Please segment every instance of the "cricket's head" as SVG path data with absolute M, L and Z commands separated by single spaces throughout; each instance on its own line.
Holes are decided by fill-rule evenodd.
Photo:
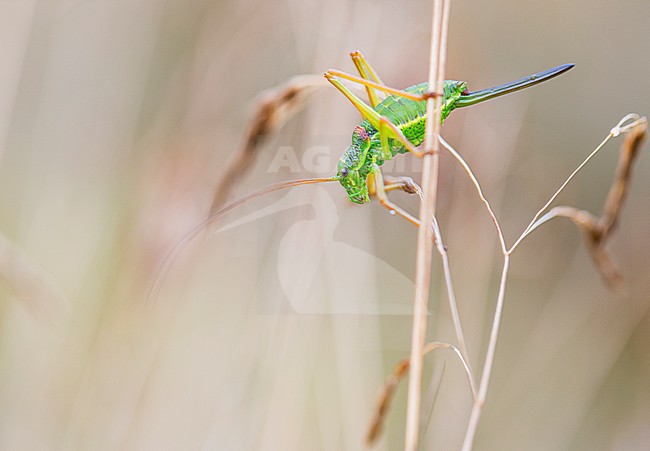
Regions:
M 337 173 L 337 177 L 341 185 L 344 187 L 351 202 L 362 204 L 369 202 L 369 195 L 366 181 L 366 177 L 362 175 L 360 170 L 349 167 L 343 160 L 339 160 Z
M 337 171 L 337 178 L 346 191 L 350 201 L 359 204 L 363 204 L 369 202 L 369 195 L 366 181 L 369 171 L 369 165 L 367 161 L 367 157 L 371 144 L 371 140 L 365 128 L 361 125 L 356 127 L 352 135 L 352 141 L 351 145 L 339 161 Z

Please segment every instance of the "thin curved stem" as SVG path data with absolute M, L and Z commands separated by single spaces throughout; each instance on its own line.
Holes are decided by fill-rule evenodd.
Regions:
M 569 183 L 582 169 L 603 147 L 611 138 L 616 137 L 625 132 L 631 129 L 640 123 L 647 121 L 646 117 L 642 117 L 635 113 L 631 113 L 622 118 L 619 122 L 610 132 L 607 136 L 583 161 L 570 175 L 558 189 L 544 205 L 535 215 L 527 227 L 508 251 L 510 255 L 518 246 L 533 230 L 539 226 L 538 221 L 544 212 L 559 195 Z M 632 122 L 625 124 L 632 119 Z
M 469 383 L 471 387 L 475 386 L 470 368 L 469 363 L 463 356 L 461 351 L 455 346 L 449 343 L 436 341 L 435 342 L 431 342 L 426 345 L 423 350 L 423 354 L 425 355 L 434 350 L 443 348 L 447 349 L 451 349 L 457 355 L 461 362 L 464 368 Z M 477 394 L 472 387 L 472 394 L 474 399 L 477 399 Z
M 544 212 L 559 195 L 570 182 L 582 169 L 600 150 L 613 136 L 611 132 L 583 161 L 569 176 L 555 192 L 544 205 L 540 208 L 524 231 L 508 251 L 510 255 L 518 246 L 525 237 L 533 230 L 533 226 Z
M 504 304 L 508 273 L 510 262 L 510 256 L 514 250 L 528 234 L 547 221 L 558 216 L 571 216 L 573 220 L 579 223 L 587 218 L 582 218 L 581 211 L 568 207 L 556 207 L 542 217 L 543 213 L 573 178 L 593 157 L 606 143 L 609 139 L 629 130 L 647 119 L 635 114 L 628 114 L 611 130 L 609 134 L 599 145 L 571 174 L 543 207 L 537 213 L 520 237 L 510 249 L 506 251 L 505 240 L 501 241 L 504 252 L 504 261 L 497 300 L 489 342 L 477 397 L 472 408 L 462 448 L 463 451 L 470 451 L 473 445 L 476 432 L 482 411 L 482 407 L 486 400 L 495 356 Z M 497 220 L 482 192 L 478 182 L 467 165 L 457 152 L 453 151 L 449 145 L 443 144 L 461 163 L 474 183 L 497 228 L 500 238 L 503 236 Z M 634 119 L 630 124 L 625 123 Z
M 487 351 L 478 392 L 478 396 L 473 405 L 462 449 L 464 451 L 471 451 L 476 431 L 481 414 L 483 405 L 486 399 L 492 370 L 493 366 L 503 310 L 508 270 L 509 270 L 510 256 L 504 254 L 504 262 L 495 312 Z
M 505 255 L 508 252 L 505 238 L 498 220 L 489 202 L 484 194 L 481 186 L 468 164 L 456 150 L 440 136 L 437 136 L 441 143 L 461 165 L 469 177 L 474 185 L 481 200 L 484 204 L 496 228 L 502 251 Z
M 366 436 L 366 443 L 369 447 L 376 441 L 381 431 L 391 403 L 394 393 L 398 385 L 407 373 L 409 369 L 409 359 L 405 359 L 397 363 L 392 374 L 388 377 L 378 400 L 376 408 Z M 465 371 L 465 374 L 472 385 L 472 379 L 469 367 L 458 348 L 450 343 L 437 341 L 426 344 L 423 348 L 423 358 L 429 353 L 438 349 L 451 349 L 459 359 Z
M 442 237 L 438 223 L 434 215 L 432 218 L 432 224 L 436 238 L 436 247 L 441 257 L 443 265 L 443 269 L 452 319 L 460 350 L 457 351 L 466 368 L 473 399 L 477 400 L 477 391 L 475 382 L 472 371 L 468 353 L 457 304 L 452 280 L 448 254 L 443 243 Z

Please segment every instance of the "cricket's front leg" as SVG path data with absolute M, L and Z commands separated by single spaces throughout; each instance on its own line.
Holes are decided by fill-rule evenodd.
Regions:
M 375 195 L 380 203 L 389 210 L 403 217 L 413 224 L 419 227 L 420 223 L 419 220 L 395 204 L 388 198 L 387 191 L 389 190 L 402 189 L 407 192 L 411 190 L 417 191 L 415 183 L 409 178 L 406 177 L 398 179 L 394 179 L 392 184 L 385 184 L 381 171 L 378 166 L 375 165 L 372 172 L 368 175 L 368 182 L 369 194 Z
M 403 176 L 396 176 L 396 177 L 384 175 L 384 188 L 387 193 L 394 190 L 400 190 L 405 192 L 409 194 L 416 194 L 421 195 L 422 191 L 418 184 L 414 182 L 411 177 Z

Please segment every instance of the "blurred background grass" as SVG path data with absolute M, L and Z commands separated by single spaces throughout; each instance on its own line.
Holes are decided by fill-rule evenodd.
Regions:
M 352 71 L 348 51 L 361 49 L 389 85 L 404 87 L 427 79 L 431 6 L 428 1 L 370 2 L 155 0 L 0 1 L 0 229 L 5 236 L 0 313 L 0 449 L 359 449 L 384 377 L 409 350 L 415 230 L 377 205 L 352 206 L 338 186 L 306 187 L 263 198 L 229 215 L 224 224 L 246 217 L 242 225 L 201 237 L 173 262 L 153 306 L 144 304 L 155 270 L 171 246 L 208 210 L 215 186 L 240 143 L 257 94 L 300 73 L 321 73 L 331 67 Z M 547 225 L 526 242 L 514 257 L 493 381 L 477 438 L 477 449 L 643 449 L 650 440 L 650 261 L 647 156 L 642 154 L 619 230 L 610 247 L 628 283 L 628 293 L 619 297 L 605 289 L 574 226 L 563 220 Z M 534 89 L 453 113 L 443 128 L 444 135 L 470 162 L 495 208 L 510 244 L 557 186 L 625 113 L 650 111 L 649 2 L 559 1 L 529 3 L 505 1 L 452 3 L 447 76 L 467 81 L 473 89 L 499 84 L 565 62 L 577 63 L 572 72 Z M 440 219 L 448 245 L 473 366 L 480 369 L 501 262 L 492 227 L 468 181 L 449 158 L 443 158 Z M 273 181 L 322 174 L 268 171 L 281 145 L 301 151 L 317 144 L 331 149 L 330 171 L 346 146 L 359 114 L 334 88 L 326 87 L 313 96 L 303 112 L 272 138 L 233 194 L 242 195 Z M 427 375 L 443 379 L 422 448 L 454 450 L 459 448 L 472 402 L 458 362 L 441 353 L 427 360 Z M 619 141 L 614 141 L 563 194 L 560 201 L 599 213 L 616 161 Z M 403 443 L 405 388 L 399 391 L 378 449 L 399 449 Z M 431 301 L 431 339 L 453 339 L 438 271 Z M 393 199 L 415 212 L 415 200 L 396 193 Z

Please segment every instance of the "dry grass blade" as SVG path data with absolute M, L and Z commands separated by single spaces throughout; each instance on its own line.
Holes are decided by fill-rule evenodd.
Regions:
M 407 358 L 399 362 L 395 367 L 392 374 L 388 377 L 380 394 L 372 420 L 366 436 L 366 443 L 369 447 L 375 442 L 382 430 L 385 418 L 389 409 L 392 398 L 399 383 L 407 373 L 409 366 L 409 359 Z
M 371 423 L 366 436 L 366 443 L 369 447 L 376 441 L 383 428 L 383 425 L 396 389 L 399 384 L 408 372 L 410 364 L 409 358 L 400 361 L 395 367 L 392 374 L 388 377 L 380 394 Z M 465 370 L 465 372 L 471 384 L 472 384 L 470 371 L 467 363 L 464 359 L 459 349 L 451 344 L 443 342 L 430 342 L 423 349 L 423 357 L 427 354 L 437 349 L 450 349 L 458 356 Z
M 460 164 L 470 179 L 486 209 L 496 229 L 502 252 L 505 256 L 507 252 L 507 247 L 501 226 L 491 205 L 487 198 L 486 198 L 482 188 L 475 175 L 469 165 L 455 149 L 445 140 L 440 135 L 438 138 L 440 142 Z
M 322 76 L 312 75 L 300 75 L 292 78 L 283 84 L 269 89 L 260 95 L 256 103 L 256 112 L 249 124 L 241 146 L 236 153 L 215 191 L 210 211 L 215 211 L 225 202 L 237 181 L 251 167 L 256 155 L 266 136 L 275 132 L 294 115 L 304 107 L 306 98 L 318 88 L 326 85 Z
M 605 247 L 606 243 L 615 229 L 617 224 L 628 193 L 632 174 L 633 165 L 648 134 L 647 121 L 639 119 L 634 126 L 627 130 L 625 138 L 620 148 L 619 158 L 614 178 L 605 202 L 602 215 L 598 217 L 587 211 L 565 206 L 555 207 L 543 218 L 545 222 L 553 217 L 565 217 L 573 221 L 583 232 L 587 242 L 588 248 L 597 268 L 610 288 L 618 289 L 622 288 L 623 278 Z
M 438 184 L 439 158 L 438 159 L 439 143 L 436 137 L 440 132 L 442 91 L 445 75 L 447 37 L 450 7 L 450 0 L 433 0 L 433 10 L 431 44 L 427 100 L 427 118 L 425 130 L 422 185 L 424 194 L 419 213 L 420 224 L 426 224 L 435 213 Z M 429 293 L 433 238 L 433 230 L 429 227 L 420 227 L 418 231 L 417 244 L 415 290 L 410 362 L 412 375 L 409 380 L 405 442 L 405 451 L 415 451 L 418 447 L 421 406 L 422 360 L 427 327 L 427 308 Z
M 627 132 L 626 136 L 621 146 L 620 154 L 614 180 L 605 202 L 604 210 L 602 215 L 598 222 L 598 228 L 601 235 L 596 239 L 601 240 L 608 236 L 615 227 L 628 192 L 634 163 L 644 142 L 647 138 L 648 132 L 647 119 L 639 122 Z

